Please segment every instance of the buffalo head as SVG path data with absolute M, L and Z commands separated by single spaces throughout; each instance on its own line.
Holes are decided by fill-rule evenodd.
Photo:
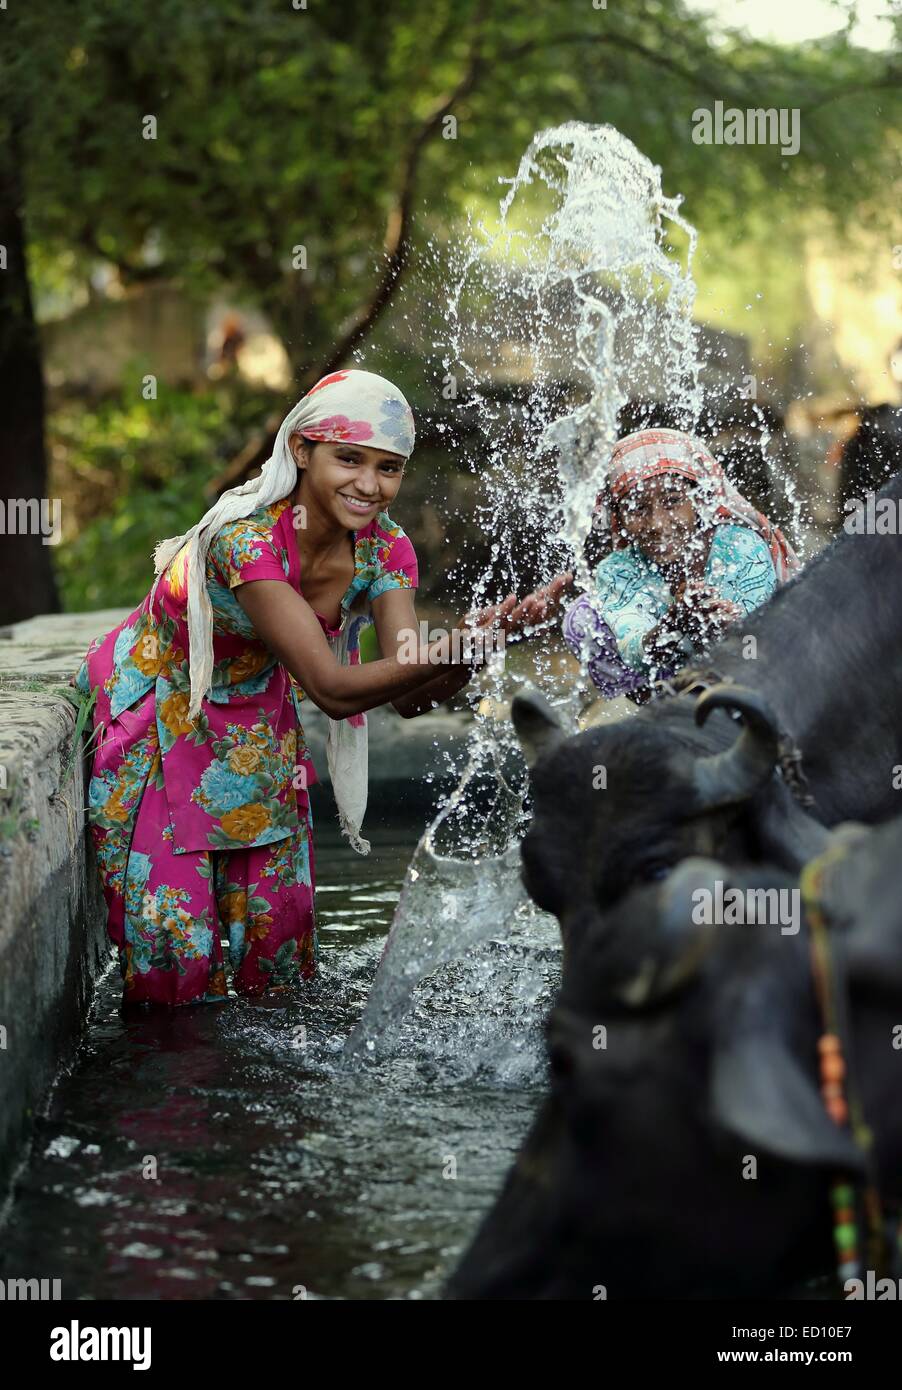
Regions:
M 568 738 L 548 703 L 537 693 L 517 696 L 511 713 L 530 771 L 533 818 L 522 847 L 524 881 L 535 902 L 559 918 L 566 945 L 572 934 L 585 930 L 633 886 L 664 877 L 687 856 L 702 855 L 740 864 L 766 861 L 793 871 L 824 846 L 828 833 L 797 805 L 777 769 L 782 737 L 772 714 L 759 694 L 732 684 L 712 688 L 696 701 L 685 695 L 647 707 L 634 718 L 600 726 Z
M 639 886 L 576 940 L 566 955 L 561 993 L 547 1025 L 551 1090 L 497 1202 L 451 1282 L 449 1296 L 472 1298 L 561 1298 L 634 1297 L 749 1297 L 796 1293 L 815 1276 L 828 1278 L 833 1267 L 829 1186 L 834 1175 L 862 1176 L 865 1162 L 848 1132 L 829 1119 L 819 1093 L 817 1042 L 823 1026 L 813 988 L 807 922 L 793 935 L 764 920 L 714 924 L 697 911 L 700 896 L 725 886 L 749 895 L 776 889 L 799 891 L 799 877 L 764 867 L 738 874 L 722 862 L 692 857 L 661 883 Z M 901 821 L 868 833 L 855 832 L 823 878 L 823 904 L 833 925 L 835 958 L 847 982 L 854 1058 L 866 1116 L 874 1130 L 878 1175 L 888 1195 L 899 1199 L 902 1150 L 893 1026 L 902 1005 L 902 915 L 896 891 L 902 832 Z

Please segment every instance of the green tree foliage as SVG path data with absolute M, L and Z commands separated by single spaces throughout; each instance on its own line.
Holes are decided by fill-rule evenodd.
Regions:
M 795 258 L 801 222 L 811 208 L 827 209 L 839 222 L 889 225 L 896 208 L 900 90 L 895 56 L 856 49 L 845 35 L 791 49 L 718 35 L 680 0 L 610 0 L 608 9 L 580 0 L 305 0 L 129 0 L 13 0 L 0 14 L 0 193 L 6 242 L 21 246 L 24 225 L 28 268 L 42 289 L 78 284 L 100 258 L 116 265 L 126 285 L 166 277 L 201 299 L 222 288 L 268 312 L 293 359 L 299 390 L 369 336 L 402 280 L 412 250 L 450 235 L 463 211 L 496 209 L 499 175 L 510 175 L 536 128 L 573 119 L 615 124 L 665 170 L 665 191 L 684 193 L 689 217 L 731 255 L 742 235 L 779 243 Z M 167 392 L 152 406 L 111 401 L 88 413 L 66 405 L 53 419 L 52 447 L 78 537 L 53 556 L 68 607 L 136 602 L 148 588 L 152 545 L 196 521 L 206 483 L 268 415 L 269 400 Z M 771 146 L 705 146 L 692 142 L 692 112 L 719 101 L 742 108 L 785 107 L 801 111 L 802 152 L 785 158 Z M 19 390 L 2 457 L 10 488 L 44 493 L 41 392 Z M 23 256 L 17 251 L 4 275 L 7 332 L 0 373 L 9 385 L 34 335 Z M 43 547 L 38 567 L 18 566 L 27 593 L 6 616 L 18 617 L 53 606 L 43 589 L 50 563 Z M 441 252 L 420 263 L 441 279 Z M 420 324 L 434 323 L 437 308 L 418 305 Z M 291 263 L 298 246 L 306 248 L 306 271 Z M 406 387 L 410 369 L 385 360 Z M 35 345 L 29 378 L 41 380 Z
M 201 394 L 166 389 L 155 402 L 143 401 L 131 382 L 121 395 L 88 407 L 80 400 L 61 404 L 51 417 L 48 433 L 54 459 L 54 485 L 63 502 L 63 540 L 53 557 L 65 611 L 81 611 L 117 605 L 136 606 L 153 582 L 152 549 L 161 538 L 183 533 L 196 522 L 207 505 L 203 488 L 271 407 L 270 397 L 230 387 Z
M 266 309 L 286 343 L 301 381 L 342 358 L 367 333 L 391 297 L 416 235 L 441 232 L 473 199 L 496 200 L 498 175 L 511 172 L 536 128 L 569 119 L 613 122 L 666 171 L 666 191 L 682 191 L 696 223 L 741 221 L 744 206 L 765 203 L 782 222 L 815 203 L 843 218 L 889 216 L 898 155 L 899 84 L 892 57 L 854 48 L 844 35 L 793 49 L 712 36 L 708 23 L 677 0 L 614 0 L 603 10 L 584 0 L 340 0 L 306 0 L 203 1 L 29 0 L 2 15 L 13 41 L 3 71 L 3 108 L 22 133 L 27 229 L 43 258 L 69 256 L 75 269 L 102 257 L 117 263 L 126 282 L 166 274 L 197 294 L 225 285 Z M 691 112 L 716 100 L 742 107 L 787 107 L 801 110 L 802 152 L 786 159 L 772 146 L 706 146 L 692 143 Z M 307 270 L 291 266 L 296 246 L 306 248 Z M 156 139 L 142 138 L 147 116 L 156 119 Z

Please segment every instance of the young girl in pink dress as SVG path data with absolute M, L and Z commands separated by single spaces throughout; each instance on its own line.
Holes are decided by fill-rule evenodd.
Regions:
M 411 542 L 388 514 L 414 443 L 414 417 L 401 391 L 377 374 L 351 369 L 326 376 L 287 414 L 261 475 L 225 493 L 187 534 L 161 542 L 153 553 L 157 578 L 143 602 L 116 629 L 93 642 L 73 683 L 93 704 L 96 735 L 87 811 L 107 905 L 109 934 L 119 951 L 126 1003 L 177 1005 L 227 997 L 222 935 L 227 935 L 235 991 L 246 996 L 284 990 L 315 971 L 314 872 L 309 786 L 317 779 L 304 742 L 302 704 L 309 699 L 329 716 L 328 761 L 342 829 L 359 853 L 369 850 L 360 830 L 366 802 L 366 710 L 390 701 L 404 717 L 421 713 L 460 690 L 471 676 L 471 662 L 452 663 L 462 644 L 435 643 L 410 660 L 418 563 Z M 359 629 L 374 621 L 382 659 L 359 664 Z M 503 627 L 514 597 L 458 625 Z

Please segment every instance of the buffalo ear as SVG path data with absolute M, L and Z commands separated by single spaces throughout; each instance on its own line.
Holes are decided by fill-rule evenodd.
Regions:
M 781 1039 L 747 1032 L 737 1039 L 728 1039 L 716 1047 L 710 1093 L 715 1120 L 749 1145 L 787 1161 L 812 1166 L 828 1166 L 865 1173 L 865 1162 L 850 1133 L 837 1126 L 827 1114 L 816 1087 Z
M 538 760 L 565 740 L 566 734 L 553 709 L 538 691 L 530 690 L 514 697 L 511 708 L 511 714 L 515 730 L 528 767 L 532 768 Z

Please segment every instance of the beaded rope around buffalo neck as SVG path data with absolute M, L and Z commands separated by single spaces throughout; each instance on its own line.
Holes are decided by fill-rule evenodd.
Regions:
M 860 1274 L 860 1228 L 866 1225 L 870 1268 L 886 1271 L 891 1261 L 893 1245 L 898 1266 L 902 1270 L 902 1212 L 897 1212 L 894 1242 L 888 1238 L 878 1186 L 873 1175 L 872 1134 L 865 1121 L 851 1071 L 846 1002 L 830 943 L 829 924 L 823 908 L 821 892 L 825 870 L 847 853 L 846 845 L 837 845 L 807 863 L 799 879 L 811 938 L 812 975 L 824 1028 L 818 1043 L 818 1062 L 822 1098 L 829 1117 L 841 1127 L 851 1119 L 851 1135 L 865 1158 L 869 1180 L 858 1188 L 843 1177 L 832 1182 L 830 1193 L 839 1285 Z M 685 668 L 672 677 L 653 682 L 653 689 L 664 698 L 687 694 L 697 698 L 713 685 L 737 683 L 712 668 Z M 802 754 L 789 735 L 780 734 L 778 765 L 792 796 L 806 809 L 814 804 L 802 766 Z
M 879 1278 L 888 1272 L 892 1257 L 875 1170 L 872 1131 L 866 1122 L 855 1077 L 844 976 L 831 945 L 829 920 L 823 902 L 823 883 L 829 869 L 844 858 L 849 846 L 837 843 L 805 865 L 800 877 L 800 887 L 809 929 L 812 976 L 824 1031 L 817 1042 L 821 1097 L 828 1115 L 839 1128 L 848 1128 L 865 1161 L 866 1179 L 858 1185 L 840 1177 L 831 1184 L 831 1201 L 838 1281 L 842 1288 L 848 1279 L 861 1277 L 862 1227 L 866 1229 L 868 1265 Z M 902 1220 L 897 1225 L 896 1246 L 902 1241 Z

